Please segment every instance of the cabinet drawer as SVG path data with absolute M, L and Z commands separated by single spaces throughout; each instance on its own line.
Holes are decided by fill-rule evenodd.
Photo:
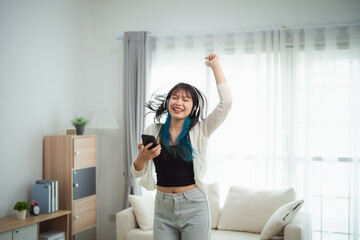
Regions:
M 86 168 L 95 166 L 96 164 L 96 137 L 82 137 L 80 138 L 74 138 L 74 169 Z
M 96 227 L 92 227 L 94 228 L 91 228 L 76 234 L 74 234 L 73 239 L 74 240 L 96 240 L 97 236 L 95 235 L 97 234 L 96 231 Z
M 93 168 L 80 169 L 76 170 L 73 171 L 73 200 L 75 200 L 89 196 L 96 194 L 96 171 L 95 167 L 91 167 Z
M 88 228 L 96 226 L 96 196 L 92 196 L 76 201 L 73 202 L 73 233 L 78 233 Z
M 12 240 L 12 231 L 7 231 L 9 232 L 0 233 L 0 240 Z
M 14 229 L 13 232 L 13 240 L 36 240 L 38 239 L 37 232 L 38 231 L 37 224 L 33 224 L 31 225 L 17 229 Z

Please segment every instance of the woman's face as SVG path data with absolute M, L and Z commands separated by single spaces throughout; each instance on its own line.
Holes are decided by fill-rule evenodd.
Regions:
M 175 91 L 171 96 L 169 100 L 168 109 L 170 114 L 172 118 L 179 119 L 184 119 L 190 115 L 193 105 L 193 101 L 191 96 L 189 92 L 187 92 L 184 90 L 178 90 L 180 91 Z

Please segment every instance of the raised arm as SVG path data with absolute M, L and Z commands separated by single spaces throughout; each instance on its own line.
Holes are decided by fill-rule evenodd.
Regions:
M 208 61 L 204 63 L 212 69 L 216 82 L 220 100 L 215 109 L 207 116 L 205 120 L 201 122 L 201 128 L 203 135 L 207 138 L 222 124 L 231 108 L 232 102 L 232 98 L 229 86 L 228 87 L 227 81 L 222 71 L 219 61 L 219 56 L 215 54 L 211 54 L 204 58 Z

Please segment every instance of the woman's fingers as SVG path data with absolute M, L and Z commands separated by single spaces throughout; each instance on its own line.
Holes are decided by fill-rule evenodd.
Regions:
M 143 144 L 144 143 L 137 143 L 137 147 L 139 151 L 140 150 Z
M 150 150 L 154 151 L 152 152 L 156 152 L 160 150 L 161 150 L 161 145 L 157 145 L 157 146 Z
M 206 57 L 204 58 L 211 61 L 213 59 L 217 56 L 215 53 L 212 53 L 210 54 Z
M 138 143 L 138 157 L 139 157 L 145 161 L 151 160 L 159 155 L 160 155 L 161 151 L 161 145 L 159 144 L 155 147 L 151 149 L 149 149 L 153 144 L 154 143 L 150 143 L 145 146 L 143 146 L 143 143 Z
M 157 157 L 161 152 L 161 145 L 157 145 L 157 146 L 151 149 L 148 148 L 154 144 L 152 143 L 150 143 L 148 144 L 142 148 L 142 152 L 151 159 L 152 158 Z
M 210 54 L 204 58 L 207 60 L 205 63 L 207 66 L 211 66 L 214 61 L 218 61 L 213 59 L 219 58 L 218 57 L 215 53 L 211 53 L 213 54 Z
M 146 148 L 148 151 L 149 147 L 150 147 L 154 144 L 151 142 L 145 146 L 143 147 Z
M 153 158 L 158 156 L 161 152 L 161 146 L 159 145 L 157 146 L 152 149 L 150 150 L 152 150 Z

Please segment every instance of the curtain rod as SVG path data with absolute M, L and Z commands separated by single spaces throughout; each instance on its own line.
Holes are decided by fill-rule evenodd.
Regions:
M 352 23 L 335 24 L 313 25 L 296 26 L 276 25 L 272 26 L 274 27 L 262 28 L 241 29 L 235 30 L 237 29 L 231 30 L 214 30 L 213 32 L 207 31 L 199 31 L 171 33 L 156 33 L 148 35 L 149 38 L 154 38 L 162 36 L 177 35 L 179 36 L 184 35 L 201 35 L 212 34 L 223 33 L 227 33 L 236 32 L 234 33 L 248 32 L 263 31 L 270 30 L 287 29 L 291 30 L 296 29 L 320 28 L 327 27 L 342 27 L 360 25 L 360 22 L 356 22 Z M 117 34 L 115 37 L 116 40 L 122 40 L 123 38 L 123 34 Z

